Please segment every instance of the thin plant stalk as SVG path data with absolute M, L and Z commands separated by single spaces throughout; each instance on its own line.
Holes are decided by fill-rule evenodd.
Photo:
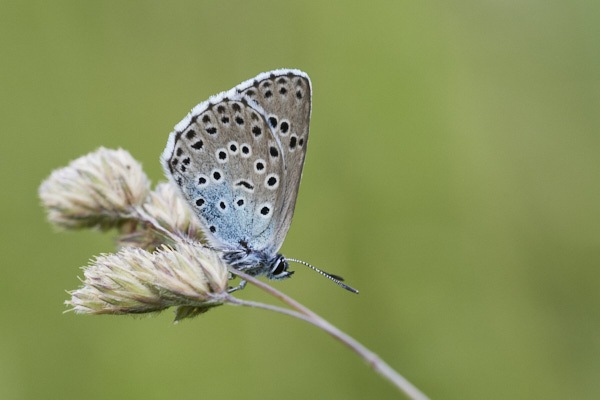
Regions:
M 134 314 L 154 312 L 176 306 L 176 321 L 198 315 L 217 305 L 227 303 L 271 310 L 304 320 L 320 328 L 349 347 L 385 378 L 412 400 L 429 400 L 426 396 L 375 354 L 316 314 L 281 292 L 230 266 L 229 271 L 286 303 L 291 309 L 237 299 L 227 293 L 228 272 L 218 254 L 219 249 L 199 248 L 197 235 L 198 227 L 192 228 L 192 215 L 175 215 L 173 220 L 168 217 L 175 210 L 184 210 L 185 204 L 162 189 L 153 194 L 160 197 L 155 203 L 150 190 L 150 184 L 139 163 L 126 151 L 101 148 L 72 162 L 66 167 L 55 171 L 41 184 L 39 194 L 48 212 L 48 218 L 52 223 L 67 229 L 98 228 L 105 230 L 121 226 L 125 232 L 125 244 L 131 228 L 130 242 L 134 246 L 123 246 L 117 254 L 101 255 L 85 268 L 84 287 L 69 293 L 73 296 L 67 303 L 75 312 L 91 314 Z M 193 231 L 193 235 L 186 235 L 182 226 Z
M 234 304 L 266 309 L 278 312 L 301 319 L 314 325 L 323 330 L 346 345 L 366 361 L 373 369 L 384 377 L 405 394 L 412 400 L 428 400 L 430 399 L 405 378 L 387 364 L 376 354 L 369 350 L 360 343 L 334 326 L 330 323 L 315 313 L 283 293 L 251 276 L 240 271 L 230 267 L 230 271 L 234 274 L 274 296 L 292 307 L 296 312 L 286 309 L 266 304 L 237 299 L 229 295 L 227 301 Z

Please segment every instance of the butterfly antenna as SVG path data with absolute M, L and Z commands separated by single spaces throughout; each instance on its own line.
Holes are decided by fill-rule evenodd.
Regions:
M 343 288 L 354 293 L 359 293 L 359 291 L 341 282 L 343 278 L 339 276 L 327 273 L 303 261 L 295 259 L 285 258 L 285 260 L 294 262 L 299 263 L 305 265 L 329 279 L 336 283 Z

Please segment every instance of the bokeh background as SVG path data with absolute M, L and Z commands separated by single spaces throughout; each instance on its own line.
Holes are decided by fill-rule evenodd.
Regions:
M 63 315 L 66 290 L 79 287 L 80 268 L 94 255 L 114 250 L 113 236 L 96 232 L 58 232 L 47 223 L 36 190 L 51 171 L 101 146 L 128 149 L 155 182 L 163 179 L 158 160 L 170 131 L 194 105 L 261 72 L 282 67 L 303 69 L 311 76 L 314 90 L 311 138 L 296 214 L 282 252 L 340 275 L 362 292 L 350 294 L 298 264 L 294 278 L 275 285 L 366 345 L 434 399 L 595 399 L 600 397 L 600 160 L 600 3 L 589 1 L 271 1 L 137 1 L 123 2 L 0 1 L 0 85 L 2 204 L 0 299 L 0 399 L 199 399 L 325 398 L 330 399 L 399 398 L 398 392 L 341 344 L 308 324 L 266 311 L 226 306 L 174 326 L 170 310 L 152 318 Z M 245 299 L 273 302 L 252 286 L 239 295 Z

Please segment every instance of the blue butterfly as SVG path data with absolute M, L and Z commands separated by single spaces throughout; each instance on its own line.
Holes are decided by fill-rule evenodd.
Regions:
M 303 262 L 286 258 L 279 252 L 291 223 L 302 174 L 308 139 L 311 110 L 311 82 L 307 74 L 299 70 L 281 69 L 260 74 L 226 92 L 218 94 L 199 104 L 178 124 L 170 135 L 161 159 L 165 173 L 176 186 L 199 220 L 210 245 L 223 251 L 223 260 L 232 266 L 253 276 L 264 275 L 271 279 L 283 279 L 291 276 L 288 261 L 300 262 L 316 270 L 350 291 L 358 292 L 342 283 L 340 277 L 325 273 Z M 246 285 L 242 282 L 237 289 Z

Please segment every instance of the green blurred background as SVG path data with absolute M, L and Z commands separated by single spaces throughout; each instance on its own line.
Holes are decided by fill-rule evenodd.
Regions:
M 600 3 L 589 1 L 372 1 L 147 2 L 0 1 L 2 153 L 2 272 L 0 278 L 0 399 L 200 399 L 324 398 L 331 399 L 398 398 L 398 392 L 345 347 L 310 325 L 266 311 L 225 306 L 193 320 L 173 325 L 171 311 L 151 318 L 64 315 L 65 290 L 79 287 L 80 268 L 95 254 L 114 251 L 113 236 L 94 232 L 57 232 L 46 222 L 36 191 L 51 171 L 101 146 L 128 149 L 155 182 L 163 178 L 158 158 L 174 125 L 196 104 L 264 71 L 283 67 L 303 69 L 311 76 L 314 90 L 310 145 L 294 221 L 282 251 L 342 276 L 362 292 L 354 296 L 298 264 L 293 279 L 274 284 L 372 349 L 433 399 L 600 399 L 600 188 Z M 271 302 L 251 286 L 240 297 Z

